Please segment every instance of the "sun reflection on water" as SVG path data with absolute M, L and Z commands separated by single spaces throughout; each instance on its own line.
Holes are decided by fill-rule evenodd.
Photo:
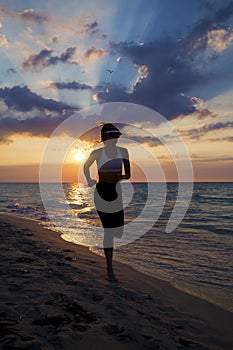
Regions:
M 70 184 L 64 184 L 64 189 L 66 196 L 67 201 L 72 211 L 76 217 L 78 217 L 85 222 L 89 223 L 93 226 L 101 227 L 100 222 L 96 211 L 94 206 L 93 199 L 93 189 L 90 188 L 80 183 L 72 183 Z

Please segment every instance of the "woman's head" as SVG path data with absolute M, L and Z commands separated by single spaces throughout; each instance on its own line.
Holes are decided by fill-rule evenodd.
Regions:
M 118 139 L 120 137 L 121 133 L 120 131 L 114 124 L 110 123 L 105 123 L 107 124 L 103 124 L 101 131 L 101 140 L 102 142 L 106 141 L 110 139 Z

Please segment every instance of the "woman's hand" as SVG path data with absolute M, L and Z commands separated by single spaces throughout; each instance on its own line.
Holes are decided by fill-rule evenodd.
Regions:
M 89 179 L 87 182 L 88 186 L 90 187 L 94 186 L 97 182 L 97 181 L 93 179 Z
M 120 180 L 127 180 L 131 177 L 130 176 L 129 174 L 123 174 L 125 175 L 120 175 L 119 181 Z

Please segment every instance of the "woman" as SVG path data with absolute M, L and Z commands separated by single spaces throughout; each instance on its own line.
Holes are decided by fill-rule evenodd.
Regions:
M 113 269 L 112 261 L 113 255 L 114 237 L 121 237 L 123 233 L 124 221 L 124 213 L 121 192 L 121 188 L 119 182 L 121 180 L 130 178 L 130 165 L 128 152 L 126 148 L 118 147 L 116 145 L 121 134 L 118 128 L 110 122 L 102 126 L 101 133 L 101 140 L 104 144 L 104 147 L 94 150 L 90 155 L 84 165 L 84 172 L 88 185 L 91 186 L 96 185 L 94 197 L 95 206 L 103 226 L 104 230 L 104 234 L 103 245 L 106 259 L 108 279 L 111 281 L 117 281 Z M 95 180 L 90 177 L 90 166 L 96 161 L 98 169 L 98 175 L 99 179 L 97 185 Z M 124 167 L 124 176 L 122 173 L 122 164 Z

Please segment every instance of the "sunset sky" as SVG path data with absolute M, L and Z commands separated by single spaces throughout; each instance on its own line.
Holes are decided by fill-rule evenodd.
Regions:
M 195 181 L 233 181 L 233 173 L 233 1 L 206 0 L 152 0 L 89 0 L 85 1 L 73 0 L 37 0 L 0 0 L 0 182 L 38 182 L 38 174 L 42 153 L 47 141 L 54 129 L 72 115 L 86 108 L 112 102 L 132 103 L 147 107 L 159 113 L 174 126 L 188 149 L 193 166 Z M 134 136 L 141 146 L 152 152 L 163 169 L 167 181 L 176 181 L 176 173 L 174 165 L 165 146 L 143 134 Z M 64 181 L 75 181 L 77 170 L 94 145 L 87 136 L 75 144 L 68 154 L 64 167 Z M 134 161 L 133 181 L 144 181 L 143 168 L 155 173 L 149 157 L 145 157 L 139 146 L 129 142 L 128 147 Z M 151 113 L 129 118 L 131 124 L 156 135 L 160 126 L 166 136 L 166 122 L 159 125 Z M 98 115 L 84 118 L 77 117 L 79 130 L 84 132 L 97 127 Z M 68 132 L 61 135 L 65 143 L 76 137 Z M 51 169 L 56 173 L 56 164 L 51 165 Z M 120 117 L 114 122 L 123 123 Z M 107 115 L 105 121 L 112 120 Z M 173 147 L 171 138 L 169 147 Z M 152 176 L 149 180 L 157 180 Z

